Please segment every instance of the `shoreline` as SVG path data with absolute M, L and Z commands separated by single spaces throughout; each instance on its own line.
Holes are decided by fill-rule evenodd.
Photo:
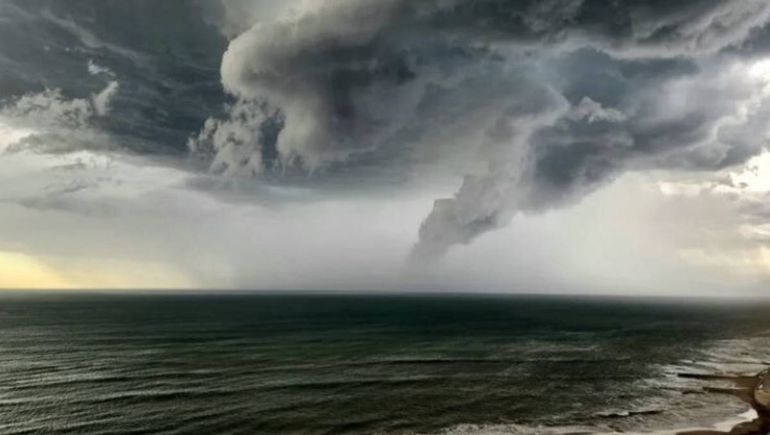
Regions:
M 694 427 L 671 430 L 663 430 L 641 433 L 637 435 L 700 435 L 707 434 L 711 435 L 722 434 L 734 434 L 733 430 L 745 424 L 750 423 L 757 419 L 758 415 L 754 409 L 750 409 L 739 415 L 715 424 L 709 427 Z M 596 435 L 623 435 L 620 433 L 614 433 L 612 434 L 593 434 Z M 624 434 L 633 434 L 633 432 L 627 432 Z
M 728 375 L 707 375 L 683 373 L 679 377 L 706 380 L 730 381 L 736 387 L 731 389 L 705 387 L 704 391 L 732 395 L 751 407 L 745 412 L 709 426 L 694 426 L 687 428 L 639 431 L 607 432 L 601 429 L 577 426 L 561 427 L 532 427 L 517 425 L 461 425 L 438 432 L 442 435 L 536 435 L 699 435 L 770 435 L 770 368 L 752 376 Z
M 695 426 L 687 428 L 654 430 L 641 432 L 628 431 L 620 432 L 615 431 L 611 432 L 597 431 L 588 427 L 571 426 L 565 427 L 534 427 L 515 425 L 462 425 L 439 432 L 438 435 L 769 435 L 769 431 L 741 431 L 743 427 L 756 421 L 759 416 L 755 410 L 751 409 L 741 414 L 708 427 L 701 427 Z
M 751 406 L 751 411 L 741 415 L 746 418 L 741 421 L 733 421 L 732 425 L 728 422 L 716 426 L 712 429 L 692 429 L 673 432 L 671 435 L 768 435 L 770 431 L 770 368 L 752 376 L 714 376 L 680 375 L 686 377 L 697 377 L 701 379 L 715 379 L 726 380 L 732 383 L 735 389 L 706 388 L 706 391 L 729 394 L 734 396 Z
M 733 418 L 714 424 L 709 427 L 695 427 L 671 430 L 661 430 L 639 433 L 639 435 L 770 435 L 770 367 L 753 376 L 729 375 L 705 375 L 682 373 L 679 377 L 706 380 L 719 380 L 731 382 L 734 387 L 730 389 L 705 387 L 704 391 L 732 395 L 750 406 L 749 410 Z M 620 435 L 619 431 L 611 433 L 596 433 L 592 435 Z M 624 432 L 629 435 L 635 432 Z

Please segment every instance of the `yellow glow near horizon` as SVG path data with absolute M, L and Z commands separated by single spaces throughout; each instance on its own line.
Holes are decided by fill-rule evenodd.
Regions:
M 0 288 L 11 289 L 67 289 L 74 288 L 75 286 L 42 262 L 32 257 L 20 254 L 0 252 Z
M 57 259 L 49 261 L 27 255 L 0 251 L 0 289 L 21 290 L 83 290 L 96 289 L 100 290 L 125 289 L 188 289 L 194 287 L 188 279 L 176 271 L 158 264 L 81 259 L 73 260 L 65 260 Z

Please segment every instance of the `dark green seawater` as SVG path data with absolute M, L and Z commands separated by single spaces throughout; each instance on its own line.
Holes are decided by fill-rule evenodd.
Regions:
M 34 295 L 0 294 L 0 434 L 43 433 L 111 434 L 304 433 L 319 434 L 481 432 L 501 423 L 517 433 L 544 433 L 546 427 L 584 426 L 632 431 L 660 427 L 678 427 L 741 413 L 743 406 L 726 396 L 704 393 L 702 381 L 678 378 L 677 372 L 758 371 L 770 360 L 770 306 L 762 303 L 728 304 L 609 299 L 467 296 L 323 296 L 237 295 L 217 296 L 163 295 Z

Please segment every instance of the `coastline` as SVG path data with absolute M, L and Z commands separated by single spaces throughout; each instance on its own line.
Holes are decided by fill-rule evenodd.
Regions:
M 442 431 L 442 435 L 602 435 L 770 435 L 770 367 L 754 376 L 679 374 L 681 377 L 705 380 L 719 380 L 731 382 L 735 387 L 730 389 L 705 387 L 705 390 L 714 393 L 725 393 L 738 398 L 748 404 L 751 408 L 744 413 L 709 426 L 695 426 L 687 428 L 654 430 L 641 432 L 626 431 L 622 432 L 614 431 L 606 432 L 595 428 L 578 426 L 564 427 L 535 427 L 519 425 L 462 425 Z
M 676 432 L 675 435 L 718 435 L 722 434 L 735 435 L 768 435 L 770 431 L 770 369 L 766 369 L 754 376 L 715 376 L 711 378 L 728 380 L 734 385 L 734 389 L 707 389 L 713 392 L 730 394 L 749 404 L 753 410 L 745 414 L 746 420 L 737 422 L 731 426 L 726 424 L 714 429 L 694 429 Z
M 622 432 L 612 432 L 598 431 L 594 428 L 577 426 L 571 427 L 536 427 L 517 425 L 463 425 L 440 432 L 439 435 L 724 435 L 753 435 L 757 434 L 764 435 L 770 434 L 770 432 L 744 432 L 738 431 L 742 426 L 754 422 L 758 417 L 757 412 L 752 409 L 742 414 L 715 424 L 709 427 L 699 427 L 695 426 L 688 428 L 657 430 L 641 432 L 626 431 Z
M 727 394 L 736 397 L 751 407 L 748 411 L 730 419 L 720 422 L 709 427 L 696 427 L 672 430 L 664 430 L 640 433 L 637 435 L 770 435 L 770 367 L 752 376 L 730 375 L 710 375 L 680 374 L 679 377 L 707 380 L 717 380 L 728 381 L 735 387 L 730 389 L 705 387 L 705 391 Z M 619 431 L 612 433 L 596 433 L 592 435 L 620 435 Z M 634 432 L 624 432 L 628 434 Z
M 695 427 L 673 430 L 667 430 L 651 432 L 646 435 L 682 435 L 723 434 L 727 434 L 742 433 L 740 432 L 730 432 L 742 425 L 750 423 L 758 418 L 758 414 L 753 408 L 733 418 L 723 421 L 708 427 Z

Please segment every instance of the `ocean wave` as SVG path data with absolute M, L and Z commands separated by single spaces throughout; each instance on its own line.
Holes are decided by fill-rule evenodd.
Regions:
M 600 434 L 596 430 L 596 428 L 579 426 L 548 427 L 544 426 L 509 425 L 460 425 L 440 432 L 441 435 L 577 435 Z
M 728 432 L 737 425 L 754 420 L 757 416 L 756 412 L 752 410 L 709 426 L 697 426 L 645 431 L 617 431 L 607 427 L 583 426 L 563 426 L 559 427 L 516 425 L 460 425 L 440 431 L 439 435 L 621 435 L 679 435 L 683 432 L 696 431 L 707 431 Z
M 749 337 L 729 339 L 716 339 L 699 351 L 699 357 L 695 359 L 683 359 L 674 364 L 660 366 L 659 375 L 646 380 L 650 392 L 660 392 L 657 396 L 651 395 L 624 408 L 611 408 L 581 418 L 572 416 L 566 424 L 542 425 L 514 424 L 466 424 L 451 426 L 436 433 L 443 435 L 501 435 L 505 434 L 538 435 L 604 435 L 627 434 L 652 435 L 674 435 L 691 431 L 713 431 L 727 433 L 737 425 L 752 421 L 758 417 L 754 410 L 741 413 L 746 405 L 728 395 L 716 394 L 717 389 L 709 387 L 730 385 L 731 375 L 744 374 L 751 377 L 766 366 L 766 351 L 770 346 L 767 336 L 756 334 Z

